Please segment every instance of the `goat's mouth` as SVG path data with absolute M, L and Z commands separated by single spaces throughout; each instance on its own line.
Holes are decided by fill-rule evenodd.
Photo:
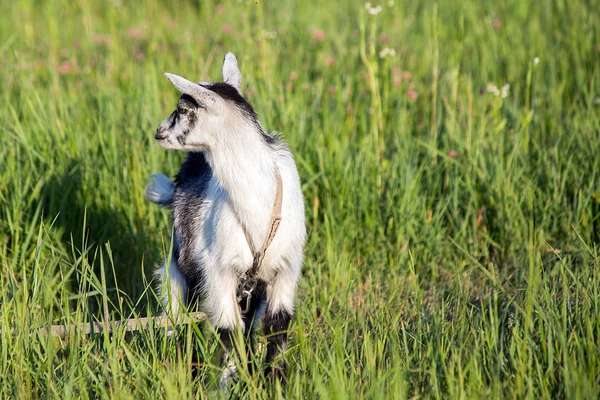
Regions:
M 166 135 L 164 136 L 158 134 L 154 136 L 157 144 L 164 149 L 171 149 L 175 148 L 175 147 L 170 137 Z
M 163 132 L 159 132 L 155 134 L 155 139 L 157 143 L 160 146 L 165 149 L 170 149 L 174 147 L 172 139 L 167 133 Z
M 164 131 L 159 131 L 161 132 L 157 132 L 154 137 L 158 142 L 160 142 L 166 139 L 167 139 L 168 136 L 166 135 Z

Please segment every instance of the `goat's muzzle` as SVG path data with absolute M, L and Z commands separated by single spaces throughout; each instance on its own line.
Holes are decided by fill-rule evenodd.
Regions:
M 157 131 L 155 135 L 155 140 L 159 140 L 158 141 L 166 139 L 165 131 L 163 130 L 157 130 Z

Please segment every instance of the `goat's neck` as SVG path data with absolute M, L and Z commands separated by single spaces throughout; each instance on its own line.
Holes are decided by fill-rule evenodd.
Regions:
M 252 242 L 255 251 L 259 250 L 262 245 L 267 232 L 276 194 L 276 170 L 275 155 L 262 139 L 257 128 L 249 124 L 231 128 L 219 135 L 220 142 L 207 152 L 207 159 L 213 171 L 214 175 L 226 192 L 236 215 Z

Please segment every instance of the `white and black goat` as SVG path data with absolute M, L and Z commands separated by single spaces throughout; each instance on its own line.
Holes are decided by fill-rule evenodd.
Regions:
M 270 371 L 278 376 L 284 365 L 273 361 L 286 346 L 287 330 L 293 314 L 295 289 L 301 270 L 305 237 L 304 203 L 297 169 L 290 151 L 281 139 L 266 132 L 261 125 L 253 108 L 241 94 L 241 75 L 234 55 L 228 52 L 222 65 L 223 83 L 194 83 L 176 75 L 164 74 L 182 94 L 175 111 L 158 126 L 155 139 L 163 148 L 187 151 L 188 155 L 173 183 L 163 174 L 154 174 L 146 191 L 147 199 L 153 203 L 171 206 L 174 229 L 173 252 L 158 272 L 162 282 L 161 291 L 164 306 L 177 316 L 181 311 L 181 306 L 200 299 L 202 308 L 210 317 L 228 351 L 232 348 L 232 333 L 237 329 L 251 333 L 259 319 L 263 319 L 263 331 L 268 335 L 266 356 Z M 221 377 L 222 385 L 235 376 L 235 365 L 229 362 Z

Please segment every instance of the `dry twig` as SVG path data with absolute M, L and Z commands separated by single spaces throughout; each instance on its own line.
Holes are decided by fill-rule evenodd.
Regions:
M 127 331 L 137 331 L 145 329 L 150 325 L 157 327 L 165 327 L 169 328 L 189 324 L 193 322 L 197 323 L 205 319 L 206 315 L 200 311 L 194 313 L 184 314 L 177 322 L 173 322 L 169 317 L 165 315 L 156 317 L 134 318 L 125 320 L 121 320 L 109 322 L 107 329 L 110 332 L 120 329 L 124 329 Z M 103 332 L 105 328 L 105 323 L 96 321 L 92 323 L 71 324 L 59 325 L 54 325 L 40 329 L 39 333 L 44 336 L 49 335 L 55 337 L 65 338 L 72 334 L 80 334 L 89 335 L 92 333 L 99 333 Z M 14 330 L 13 335 L 18 334 Z

